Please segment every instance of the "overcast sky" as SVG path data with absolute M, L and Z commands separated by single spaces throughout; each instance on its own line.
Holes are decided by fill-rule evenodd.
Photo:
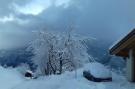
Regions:
M 131 30 L 135 27 L 135 0 L 0 0 L 0 49 L 14 47 L 26 44 L 33 38 L 33 31 L 36 31 L 44 29 L 50 30 L 63 31 L 67 30 L 67 26 L 73 25 L 78 33 L 87 36 L 91 37 L 91 36 L 101 40 L 113 41 L 117 39 Z

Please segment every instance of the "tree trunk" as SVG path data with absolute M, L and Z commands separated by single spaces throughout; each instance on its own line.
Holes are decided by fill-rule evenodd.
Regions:
M 63 64 L 62 66 L 62 60 L 60 60 L 60 74 L 62 74 L 62 68 Z

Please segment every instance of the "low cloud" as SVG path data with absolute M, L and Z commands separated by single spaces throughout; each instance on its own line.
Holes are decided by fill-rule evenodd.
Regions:
M 117 39 L 131 30 L 135 27 L 135 10 L 134 12 L 135 4 L 134 6 L 135 0 L 105 0 L 100 0 L 102 1 L 96 0 L 18 0 L 1 0 L 0 3 L 0 33 L 0 48 L 8 48 L 12 46 L 16 46 L 15 44 L 21 45 L 26 43 L 30 41 L 33 37 L 32 31 L 36 31 L 45 29 L 49 30 L 54 29 L 52 30 L 63 31 L 68 30 L 69 26 L 73 25 L 78 33 L 87 36 L 92 36 L 100 40 L 111 41 L 113 41 Z

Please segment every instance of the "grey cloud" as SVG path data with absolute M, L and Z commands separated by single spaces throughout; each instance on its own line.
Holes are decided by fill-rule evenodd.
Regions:
M 135 8 L 134 4 L 135 2 L 134 0 L 126 1 L 128 0 L 99 0 L 72 0 L 69 5 L 69 7 L 65 8 L 63 6 L 59 6 L 57 7 L 53 6 L 44 11 L 40 14 L 32 19 L 32 23 L 37 25 L 34 26 L 45 28 L 48 26 L 56 28 L 55 29 L 55 30 L 62 29 L 60 30 L 65 30 L 65 27 L 71 24 L 72 22 L 76 26 L 76 30 L 81 34 L 89 36 L 93 36 L 99 39 L 105 40 L 109 40 L 113 41 L 117 39 L 123 35 L 124 34 L 133 29 L 135 25 L 134 26 L 135 20 L 135 12 L 133 8 Z
M 111 40 L 111 39 L 115 39 L 115 40 L 121 36 L 121 35 L 125 33 L 129 30 L 131 30 L 134 26 L 135 16 L 135 12 L 133 8 L 134 7 L 135 9 L 135 6 L 133 4 L 135 1 L 133 0 L 128 1 L 126 0 L 93 0 L 86 0 L 86 3 L 84 0 L 80 0 L 77 2 L 82 1 L 77 5 L 80 9 L 81 11 L 81 15 L 79 23 L 78 21 L 80 27 L 80 31 L 84 33 L 87 32 L 90 34 L 91 34 L 100 38 Z
M 17 42 L 19 42 L 22 44 L 27 42 L 29 42 L 23 39 L 32 38 L 33 34 L 32 33 L 33 30 L 39 30 L 46 29 L 50 30 L 51 29 L 56 30 L 63 31 L 67 30 L 67 26 L 74 25 L 76 29 L 76 32 L 83 35 L 91 36 L 95 37 L 100 40 L 111 41 L 117 40 L 120 37 L 124 34 L 125 34 L 135 26 L 135 9 L 134 11 L 135 5 L 135 0 L 71 0 L 67 8 L 63 6 L 64 5 L 58 6 L 53 5 L 43 11 L 39 14 L 34 16 L 35 15 L 27 15 L 15 12 L 13 8 L 8 8 L 13 5 L 11 3 L 15 3 L 22 6 L 30 1 L 27 0 L 25 2 L 16 0 L 3 0 L 0 2 L 5 3 L 2 7 L 1 5 L 0 8 L 2 8 L 2 10 L 0 10 L 0 16 L 9 14 L 10 13 L 14 13 L 14 16 L 22 21 L 26 22 L 28 23 L 24 23 L 20 24 L 16 21 L 10 22 L 4 24 L 0 24 L 0 32 L 6 32 L 7 30 L 8 34 L 13 34 L 16 36 L 11 38 L 13 38 L 13 39 L 18 36 L 21 40 Z M 5 33 L 6 37 L 3 35 L 1 38 L 1 40 L 5 38 L 6 39 L 10 36 L 10 37 L 14 35 L 9 35 L 9 36 Z M 6 10 L 8 11 L 3 11 Z
M 13 6 L 13 4 L 16 4 L 23 5 L 31 1 L 32 0 L 1 0 L 0 3 L 0 17 L 7 16 L 10 14 L 16 13 L 15 12 Z

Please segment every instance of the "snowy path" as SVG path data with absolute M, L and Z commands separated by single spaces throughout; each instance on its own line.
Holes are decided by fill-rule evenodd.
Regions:
M 25 80 L 20 82 L 19 83 L 14 85 L 13 87 L 9 88 L 10 89 L 15 89 L 19 87 L 26 82 L 29 82 Z

